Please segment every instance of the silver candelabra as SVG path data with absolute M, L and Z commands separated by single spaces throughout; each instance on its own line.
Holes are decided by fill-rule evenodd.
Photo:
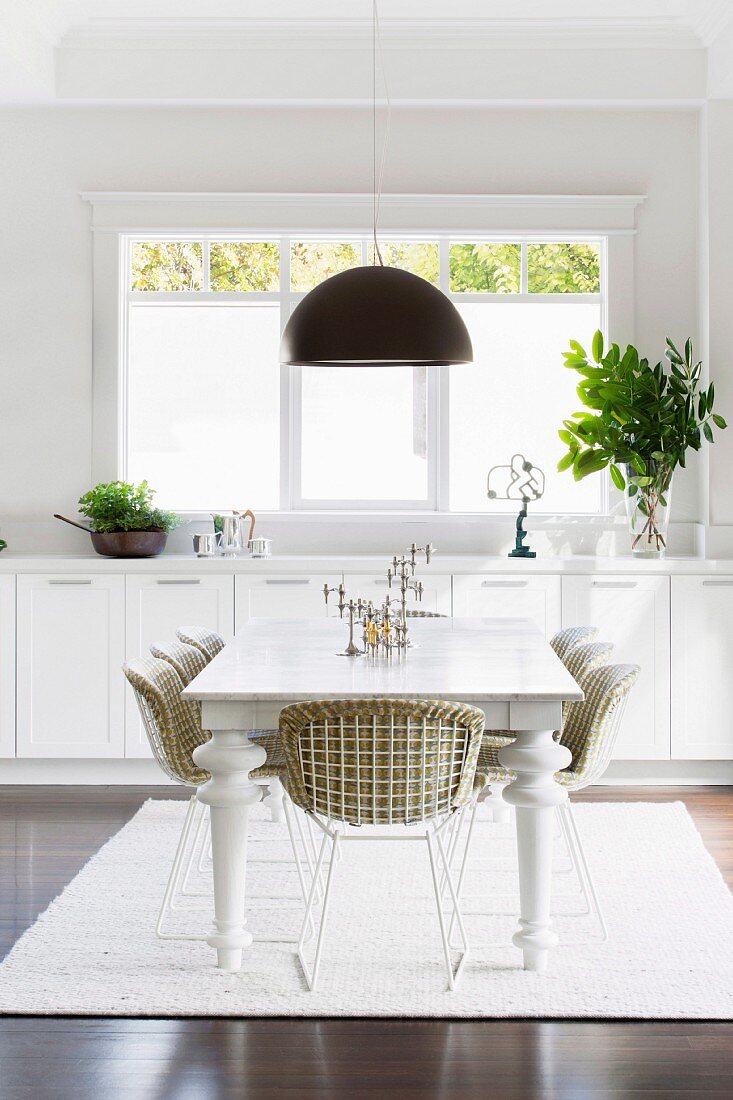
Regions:
M 416 602 L 421 602 L 423 593 L 423 583 L 415 578 L 418 555 L 423 554 L 428 565 L 436 549 L 429 543 L 424 547 L 418 547 L 414 542 L 403 557 L 394 556 L 387 570 L 387 581 L 390 592 L 395 585 L 400 593 L 395 596 L 388 595 L 380 606 L 375 605 L 371 600 L 347 598 L 343 582 L 334 587 L 324 584 L 324 597 L 327 607 L 331 593 L 338 593 L 338 607 L 340 618 L 344 619 L 344 613 L 348 612 L 349 638 L 347 646 L 341 655 L 352 657 L 361 655 L 380 656 L 404 655 L 410 645 L 407 608 L 408 598 L 412 592 Z M 359 648 L 354 639 L 356 621 L 361 622 L 363 649 Z

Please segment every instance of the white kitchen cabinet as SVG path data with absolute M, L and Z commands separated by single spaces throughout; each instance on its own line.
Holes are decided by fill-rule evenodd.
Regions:
M 300 618 L 323 617 L 327 614 L 323 591 L 324 582 L 331 587 L 337 585 L 343 577 L 340 572 L 336 574 L 312 574 L 256 576 L 236 575 L 235 623 L 237 631 L 251 618 Z
M 561 577 L 549 575 L 515 576 L 497 575 L 463 575 L 453 577 L 453 617 L 523 618 L 535 623 L 548 640 L 560 627 L 561 615 Z
M 121 668 L 124 658 L 124 575 L 92 574 L 63 575 L 35 574 L 17 576 L 17 756 L 22 757 L 49 758 L 118 758 L 124 755 L 124 680 Z
M 0 758 L 15 756 L 15 688 L 16 666 L 16 642 L 15 575 L 0 575 Z
M 675 674 L 672 685 L 672 759 L 733 759 L 733 575 L 726 577 L 672 576 L 672 661 Z
M 615 663 L 635 663 L 641 667 L 640 677 L 632 689 L 622 723 L 614 755 L 615 759 L 670 759 L 670 599 L 669 576 L 619 575 L 602 576 L 564 576 L 562 580 L 562 626 L 593 625 L 600 629 L 599 640 L 613 642 L 614 649 L 610 659 Z
M 408 594 L 408 610 L 436 612 L 447 616 L 451 615 L 452 604 L 451 595 L 451 575 L 431 574 L 429 570 L 424 567 L 418 571 L 417 577 L 423 584 L 423 594 L 421 602 L 417 602 L 413 594 Z M 388 591 L 395 600 L 400 598 L 399 583 L 393 581 L 392 588 L 389 587 L 385 573 L 381 574 L 345 574 L 344 581 L 348 598 L 360 597 L 370 599 L 377 605 L 382 603 Z M 329 599 L 334 602 L 334 595 Z
M 228 641 L 232 639 L 234 631 L 234 578 L 230 575 L 149 575 L 128 575 L 126 587 L 126 650 L 128 658 L 148 654 L 150 644 L 157 641 L 174 641 L 177 628 L 187 625 L 198 625 L 215 631 Z M 130 757 L 149 757 L 151 753 L 132 688 L 126 684 L 125 717 L 125 756 Z

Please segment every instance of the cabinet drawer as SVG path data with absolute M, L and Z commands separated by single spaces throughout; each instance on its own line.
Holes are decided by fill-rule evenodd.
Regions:
M 124 575 L 24 575 L 17 578 L 17 755 L 23 757 L 121 757 L 123 753 L 124 678 L 121 667 L 124 659 Z
M 427 568 L 418 571 L 417 578 L 423 585 L 423 596 L 419 603 L 412 594 L 408 595 L 408 610 L 433 612 L 448 616 L 451 614 L 451 575 L 431 574 Z M 399 584 L 393 581 L 392 588 L 387 585 L 386 568 L 383 574 L 344 574 L 344 581 L 348 599 L 360 597 L 373 600 L 376 605 L 382 603 L 388 592 L 395 598 L 399 598 Z
M 177 628 L 186 625 L 197 625 L 216 631 L 228 641 L 233 637 L 234 595 L 234 580 L 233 576 L 159 575 L 128 575 L 126 589 L 126 650 L 128 657 L 149 655 L 149 647 L 152 642 L 174 640 Z M 129 757 L 149 757 L 151 753 L 132 689 L 126 684 L 125 717 L 125 755 Z
M 672 667 L 676 670 L 672 686 L 672 757 L 678 759 L 733 759 L 733 576 L 726 577 L 672 577 Z
M 610 660 L 614 663 L 635 663 L 641 667 L 640 677 L 632 689 L 622 723 L 614 754 L 615 759 L 670 759 L 670 636 L 669 632 L 670 600 L 668 577 L 617 574 L 600 576 L 564 576 L 562 583 L 563 626 L 590 625 L 599 627 L 601 639 L 615 644 Z
M 16 614 L 15 599 L 16 586 L 15 575 L 0 575 L 0 758 L 14 757 L 16 752 L 15 711 L 16 647 Z
M 493 575 L 466 575 L 453 577 L 453 617 L 517 618 L 529 620 L 537 626 L 548 640 L 559 628 L 561 616 L 561 581 L 559 577 L 550 575 L 529 576 L 497 574 Z
M 235 576 L 236 586 L 235 615 L 236 629 L 240 629 L 250 618 L 304 618 L 325 617 L 327 613 L 323 590 L 324 583 L 328 583 L 330 587 L 338 584 L 342 577 L 340 573 L 316 575 L 306 573 L 291 576 L 274 574 L 267 576 L 250 577 L 243 575 Z

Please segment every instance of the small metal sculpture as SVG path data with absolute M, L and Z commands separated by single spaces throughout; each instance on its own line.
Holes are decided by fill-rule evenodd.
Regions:
M 393 597 L 388 595 L 380 606 L 375 606 L 371 600 L 346 598 L 346 589 L 342 582 L 336 588 L 323 584 L 324 599 L 328 607 L 330 593 L 337 593 L 339 598 L 337 606 L 342 620 L 346 610 L 349 616 L 349 641 L 347 647 L 340 655 L 349 656 L 369 655 L 373 657 L 381 656 L 404 655 L 410 645 L 407 617 L 408 594 L 413 593 L 416 601 L 422 601 L 423 589 L 422 582 L 414 580 L 418 554 L 424 554 L 427 565 L 436 549 L 429 543 L 424 547 L 417 547 L 414 542 L 403 557 L 394 556 L 387 570 L 387 579 L 389 590 L 395 584 L 399 584 L 399 596 Z M 358 618 L 363 628 L 363 649 L 359 649 L 354 640 L 354 626 Z
M 542 470 L 530 462 L 521 454 L 515 454 L 509 465 L 500 465 L 492 467 L 487 478 L 487 495 L 489 499 L 521 500 L 522 502 L 516 521 L 515 547 L 507 556 L 521 558 L 536 558 L 536 553 L 523 543 L 528 534 L 524 527 L 524 522 L 527 517 L 527 506 L 530 501 L 536 501 L 542 497 L 545 487 L 545 476 Z

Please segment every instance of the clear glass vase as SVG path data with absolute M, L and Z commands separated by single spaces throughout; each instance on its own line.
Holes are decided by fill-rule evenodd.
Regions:
M 626 469 L 625 505 L 630 528 L 631 550 L 633 555 L 648 558 L 662 558 L 666 550 L 671 499 L 673 471 L 667 465 L 653 461 L 648 461 L 643 479 L 649 479 L 647 484 L 639 485 L 631 484 L 628 478 L 639 475 L 631 466 Z

